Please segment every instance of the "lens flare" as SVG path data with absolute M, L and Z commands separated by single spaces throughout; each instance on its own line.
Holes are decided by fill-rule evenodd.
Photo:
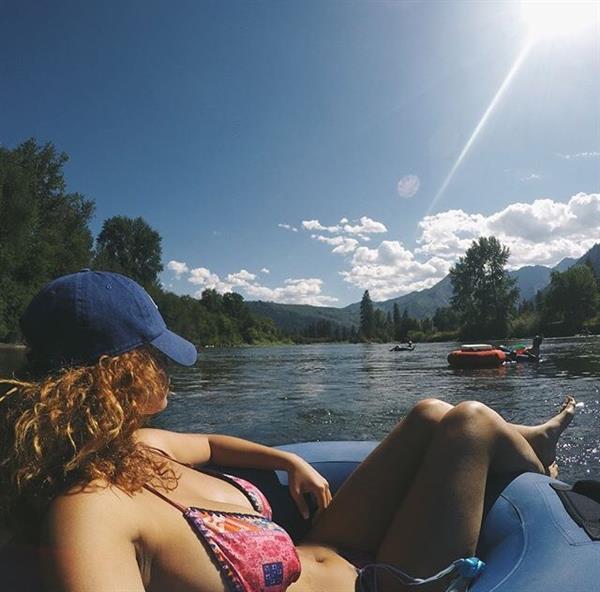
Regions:
M 530 36 L 536 39 L 554 37 L 573 34 L 600 23 L 600 0 L 553 1 L 529 0 L 521 3 L 521 16 L 528 27 Z
M 435 195 L 427 211 L 427 215 L 431 214 L 437 203 L 446 189 L 485 125 L 493 111 L 524 61 L 534 42 L 529 41 L 521 50 L 516 59 L 493 98 L 474 129 L 472 133 L 438 191 Z

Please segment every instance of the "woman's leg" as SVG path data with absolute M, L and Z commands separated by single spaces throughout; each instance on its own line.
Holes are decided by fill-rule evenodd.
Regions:
M 319 515 L 305 540 L 312 541 L 337 547 L 364 551 L 374 555 L 421 464 L 430 445 L 437 426 L 448 411 L 452 409 L 451 405 L 437 399 L 424 399 L 415 405 L 408 414 L 358 467 L 335 495 L 329 507 Z
M 442 419 L 423 462 L 387 531 L 376 554 L 377 562 L 391 564 L 416 577 L 428 577 L 439 571 L 456 559 L 475 555 L 483 514 L 484 495 L 488 476 L 495 474 L 507 474 L 525 471 L 544 472 L 544 466 L 526 439 L 496 413 L 479 402 L 466 402 L 458 405 Z M 392 577 L 382 573 L 379 583 L 380 592 L 397 592 L 410 590 Z M 424 586 L 423 591 L 434 592 L 445 589 L 447 582 Z
M 330 506 L 317 519 L 306 539 L 340 548 L 344 547 L 374 554 L 424 458 L 439 424 L 453 406 L 437 399 L 424 399 L 415 405 L 409 413 L 355 471 L 336 494 Z M 547 422 L 538 426 L 513 426 L 532 446 L 544 466 L 549 466 L 554 460 L 558 438 L 573 417 L 574 405 L 569 405 L 556 416 Z
M 555 464 L 558 441 L 561 435 L 573 419 L 575 412 L 575 399 L 569 395 L 565 399 L 558 414 L 542 424 L 534 426 L 527 426 L 510 424 L 525 438 L 532 447 L 540 460 L 546 469 Z

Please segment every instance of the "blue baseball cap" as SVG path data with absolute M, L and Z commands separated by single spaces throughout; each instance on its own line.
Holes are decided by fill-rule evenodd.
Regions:
M 115 356 L 134 349 L 140 346 L 150 344 L 176 363 L 186 366 L 192 366 L 197 358 L 197 351 L 194 345 L 168 329 L 156 305 L 148 293 L 136 282 L 120 274 L 85 269 L 78 272 L 60 277 L 47 284 L 32 300 L 20 320 L 21 327 L 35 361 L 47 370 L 54 370 L 70 366 L 94 364 L 103 355 Z

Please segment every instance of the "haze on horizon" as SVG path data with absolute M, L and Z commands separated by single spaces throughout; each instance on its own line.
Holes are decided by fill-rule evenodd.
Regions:
M 50 4 L 11 0 L 5 3 L 1 31 L 0 144 L 11 148 L 31 136 L 53 143 L 71 157 L 66 169 L 69 190 L 83 193 L 97 203 L 94 231 L 111 215 L 143 216 L 163 236 L 164 286 L 178 293 L 200 294 L 206 287 L 239 292 L 247 299 L 338 306 L 358 301 L 366 288 L 377 301 L 435 285 L 477 236 L 493 234 L 510 247 L 512 269 L 531 264 L 554 265 L 565 257 L 579 257 L 600 239 L 600 1 L 553 3 L 559 12 L 539 11 L 540 2 L 379 2 L 311 0 L 300 2 L 220 0 L 81 3 L 59 0 Z

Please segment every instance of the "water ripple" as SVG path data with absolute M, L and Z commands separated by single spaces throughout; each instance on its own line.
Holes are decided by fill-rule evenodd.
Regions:
M 543 421 L 556 411 L 567 393 L 571 393 L 585 405 L 579 408 L 575 420 L 561 441 L 558 456 L 563 479 L 600 478 L 600 338 L 547 339 L 543 346 L 543 362 L 539 364 L 519 364 L 484 370 L 454 370 L 446 365 L 446 355 L 456 344 L 418 344 L 416 352 L 389 352 L 389 345 L 358 344 L 239 348 L 205 350 L 194 369 L 177 369 L 172 380 L 175 394 L 168 408 L 156 421 L 157 425 L 180 431 L 211 431 L 236 435 L 272 445 L 296 441 L 340 439 L 381 439 L 420 398 L 434 396 L 454 404 L 467 399 L 480 400 L 493 407 L 511 422 L 529 424 Z

